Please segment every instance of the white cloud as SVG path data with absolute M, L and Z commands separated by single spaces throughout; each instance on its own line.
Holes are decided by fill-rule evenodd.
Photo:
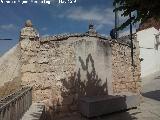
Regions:
M 15 30 L 16 28 L 17 27 L 13 24 L 9 24 L 5 25 L 0 25 L 0 30 L 7 30 L 5 31 L 11 30 Z
M 57 17 L 62 18 L 67 18 L 78 21 L 88 21 L 88 23 L 92 19 L 95 24 L 97 30 L 99 30 L 109 26 L 110 27 L 114 27 L 115 21 L 115 13 L 113 12 L 113 8 L 104 8 L 106 9 L 95 7 L 88 9 L 82 7 L 79 7 L 75 8 L 71 8 L 67 10 L 67 11 Z M 128 16 L 125 17 L 120 15 L 124 12 L 120 12 L 118 13 L 119 17 L 119 25 L 120 25 L 125 22 L 128 18 Z M 128 34 L 128 32 L 126 31 L 124 31 L 123 34 Z
M 64 18 L 64 17 L 75 20 L 80 21 L 88 21 L 93 20 L 93 21 L 97 26 L 96 25 L 97 29 L 101 29 L 107 25 L 111 26 L 114 25 L 114 16 L 113 9 L 111 8 L 102 9 L 100 8 L 92 8 L 88 10 L 81 7 L 77 7 L 79 8 L 72 8 L 67 11 L 61 15 L 59 15 L 60 18 Z

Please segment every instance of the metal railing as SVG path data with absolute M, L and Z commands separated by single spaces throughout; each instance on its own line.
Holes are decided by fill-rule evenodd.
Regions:
M 29 108 L 32 103 L 32 88 L 30 87 L 24 87 L 10 95 L 0 100 L 0 120 L 19 120 L 23 115 Z

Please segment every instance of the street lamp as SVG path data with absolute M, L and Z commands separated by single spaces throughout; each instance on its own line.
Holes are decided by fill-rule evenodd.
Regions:
M 112 39 L 116 39 L 119 38 L 119 34 L 117 29 L 119 26 L 119 21 L 118 12 L 119 11 L 115 10 L 115 28 L 110 31 L 110 35 Z M 118 4 L 116 2 L 115 9 L 118 7 Z

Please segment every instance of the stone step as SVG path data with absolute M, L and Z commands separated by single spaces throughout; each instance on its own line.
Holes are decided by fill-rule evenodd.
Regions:
M 140 96 L 136 95 L 130 95 L 128 96 L 105 96 L 89 97 L 84 97 L 80 99 L 80 111 L 82 115 L 88 117 L 88 118 L 95 117 L 102 115 L 108 114 L 121 111 L 124 110 L 125 110 L 136 107 L 140 104 Z
M 44 116 L 45 112 L 45 107 L 43 103 L 33 103 L 30 107 L 28 111 L 24 114 L 21 120 L 44 120 L 45 114 Z

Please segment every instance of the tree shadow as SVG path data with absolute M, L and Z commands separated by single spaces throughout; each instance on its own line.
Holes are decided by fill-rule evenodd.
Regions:
M 142 112 L 138 112 L 130 113 L 127 111 L 121 111 L 119 112 L 114 113 L 107 115 L 105 115 L 101 116 L 101 119 L 104 120 L 137 120 L 137 117 L 134 116 L 138 114 Z
M 61 90 L 61 95 L 63 99 L 61 103 L 57 103 L 57 105 L 54 116 L 54 120 L 59 120 L 63 119 L 68 120 L 66 119 L 71 120 L 74 118 L 74 114 L 71 113 L 78 113 L 78 117 L 76 118 L 77 120 L 88 119 L 81 116 L 80 117 L 79 111 L 80 99 L 84 97 L 99 97 L 108 96 L 107 83 L 107 77 L 104 83 L 100 77 L 99 77 L 96 71 L 95 64 L 91 54 L 88 54 L 88 55 L 85 61 L 79 55 L 79 59 L 80 65 L 78 69 L 70 78 L 61 80 L 63 88 Z M 117 104 L 121 104 L 122 110 L 126 109 L 127 107 L 125 100 L 126 99 L 121 99 L 122 100 L 115 102 Z M 125 120 L 133 120 L 133 118 L 130 114 L 126 112 L 124 116 L 127 116 L 124 118 L 128 118 Z
M 86 63 L 85 64 L 83 60 L 80 56 L 79 59 L 80 65 L 81 65 L 77 72 L 76 72 L 67 80 L 65 79 L 61 80 L 63 85 L 67 90 L 65 91 L 62 90 L 61 92 L 61 96 L 64 98 L 68 95 L 74 94 L 78 98 L 85 96 L 95 96 L 108 95 L 107 86 L 107 77 L 106 80 L 103 84 L 101 78 L 100 79 L 97 73 L 94 65 L 94 61 L 90 53 L 86 59 Z M 90 62 L 91 66 L 89 66 L 89 64 Z M 82 78 L 83 76 L 83 80 Z
M 155 77 L 155 79 L 160 79 L 160 76 L 156 76 L 158 77 Z
M 106 81 L 103 83 L 101 79 L 98 75 L 95 68 L 94 61 L 90 53 L 86 59 L 86 65 L 84 62 L 82 58 L 80 57 L 79 56 L 79 61 L 81 65 L 81 67 L 82 69 L 79 68 L 79 69 L 76 76 L 77 76 L 77 79 L 75 79 L 77 83 L 77 86 L 76 87 L 78 88 L 77 92 L 79 96 L 93 96 L 106 95 L 108 94 L 107 87 L 107 79 L 106 77 Z M 84 80 L 81 79 L 81 72 L 86 72 L 86 79 Z M 89 68 L 89 62 L 91 65 L 90 71 Z
M 153 99 L 159 101 L 160 101 L 160 90 L 155 90 L 157 91 L 153 91 L 147 92 L 142 94 L 142 96 Z

